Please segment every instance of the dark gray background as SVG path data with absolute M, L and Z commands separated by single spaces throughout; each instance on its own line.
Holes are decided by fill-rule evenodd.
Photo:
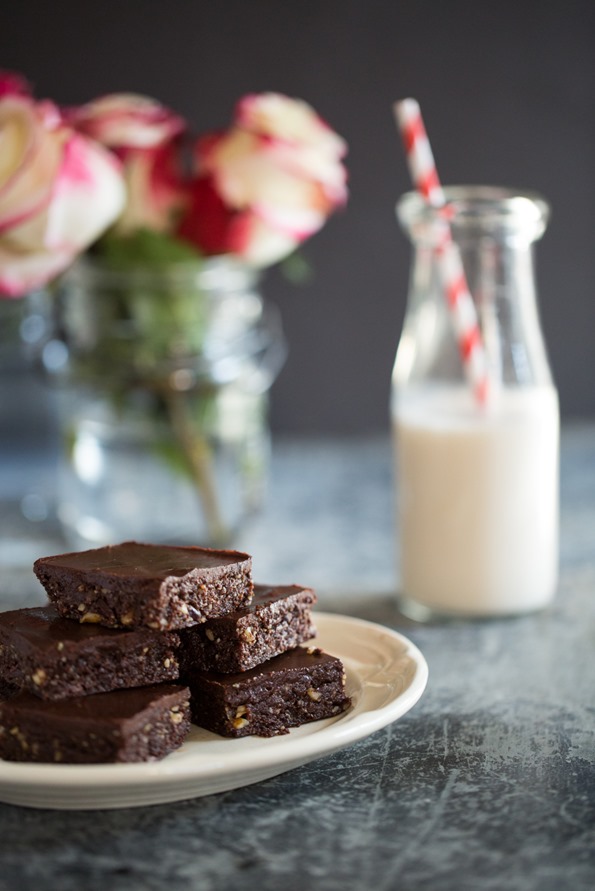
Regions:
M 265 290 L 281 306 L 291 355 L 273 390 L 272 417 L 274 429 L 281 432 L 338 432 L 379 431 L 386 428 L 389 378 L 404 310 L 410 253 L 393 215 L 396 198 L 410 186 L 391 111 L 393 100 L 413 94 L 421 103 L 444 183 L 483 182 L 542 191 L 553 205 L 553 220 L 537 252 L 542 319 L 565 417 L 595 416 L 595 249 L 595 3 L 585 0 L 300 0 L 106 0 L 102 2 L 7 0 L 1 5 L 0 66 L 22 71 L 34 83 L 37 93 L 65 104 L 80 103 L 108 91 L 134 90 L 154 96 L 189 118 L 199 131 L 226 125 L 236 100 L 247 91 L 277 90 L 309 101 L 349 143 L 350 203 L 306 248 L 316 276 L 300 289 L 287 284 L 276 269 L 266 276 Z

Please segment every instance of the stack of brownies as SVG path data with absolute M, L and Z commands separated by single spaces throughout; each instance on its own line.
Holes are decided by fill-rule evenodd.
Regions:
M 127 543 L 36 560 L 33 568 L 51 603 L 45 606 L 0 613 L 0 757 L 6 760 L 75 763 L 130 762 L 160 759 L 181 745 L 192 723 L 227 737 L 278 735 L 294 726 L 339 714 L 349 706 L 342 661 L 315 648 L 298 646 L 316 636 L 311 614 L 316 598 L 312 590 L 294 585 L 271 587 L 253 584 L 251 556 L 237 551 Z

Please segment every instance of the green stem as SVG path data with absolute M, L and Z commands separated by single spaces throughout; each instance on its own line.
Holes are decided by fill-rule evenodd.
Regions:
M 167 388 L 164 397 L 173 431 L 185 457 L 201 503 L 211 544 L 222 546 L 229 542 L 229 532 L 221 516 L 215 484 L 212 456 L 210 448 L 204 437 L 198 434 L 188 414 L 186 397 L 182 393 Z

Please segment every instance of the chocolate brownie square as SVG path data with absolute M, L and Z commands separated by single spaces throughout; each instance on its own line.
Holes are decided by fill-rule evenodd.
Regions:
M 0 757 L 10 761 L 81 763 L 140 762 L 161 759 L 181 745 L 189 729 L 189 693 L 187 688 L 175 685 L 154 685 L 128 690 L 121 690 L 59 701 L 42 700 L 26 692 L 0 703 Z
M 61 615 L 85 623 L 97 623 L 110 627 L 133 627 L 144 626 L 157 630 L 173 630 L 193 625 L 248 605 L 252 597 L 251 558 L 248 554 L 229 550 L 154 545 L 131 542 L 79 552 L 40 558 L 34 564 L 35 573 Z
M 229 674 L 195 671 L 185 677 L 191 693 L 191 712 L 193 723 L 226 737 L 240 737 L 250 735 L 267 737 L 287 733 L 289 728 L 313 721 L 338 715 L 349 707 L 351 701 L 345 690 L 345 674 L 341 660 L 316 648 L 299 647 L 275 657 L 262 665 L 241 673 Z
M 43 699 L 61 699 L 105 692 L 116 689 L 143 686 L 175 680 L 179 677 L 178 655 L 179 637 L 175 632 L 158 632 L 145 628 L 121 631 L 96 625 L 82 624 L 61 617 L 52 604 L 0 613 L 0 678 L 7 684 L 28 690 Z
M 315 637 L 316 631 L 311 615 L 316 596 L 313 590 L 296 585 L 278 586 L 274 587 L 256 584 L 254 588 L 254 598 L 249 606 L 220 618 L 180 631 L 181 642 L 180 662 L 190 670 L 196 669 L 228 673 L 245 671 Z

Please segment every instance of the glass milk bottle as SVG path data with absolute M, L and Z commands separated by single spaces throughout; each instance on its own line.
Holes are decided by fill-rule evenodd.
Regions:
M 479 405 L 465 376 L 441 279 L 437 247 L 444 225 L 437 210 L 428 207 L 417 193 L 408 193 L 398 202 L 397 215 L 414 246 L 408 305 L 393 372 L 391 408 L 396 460 L 402 610 L 420 621 L 436 615 L 478 617 L 513 615 L 546 607 L 555 594 L 558 565 L 558 512 L 559 408 L 539 321 L 533 269 L 533 242 L 543 234 L 550 209 L 541 197 L 488 187 L 455 187 L 445 190 L 453 238 L 460 250 L 468 285 L 474 301 L 489 365 L 490 397 L 486 406 Z

